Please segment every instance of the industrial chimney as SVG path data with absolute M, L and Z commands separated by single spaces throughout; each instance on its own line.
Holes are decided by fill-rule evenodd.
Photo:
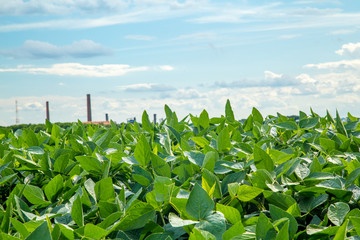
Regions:
M 91 112 L 91 107 L 90 94 L 87 94 L 87 121 L 90 122 L 92 121 Z
M 46 101 L 46 118 L 49 122 L 50 120 L 49 107 L 49 103 L 50 102 Z

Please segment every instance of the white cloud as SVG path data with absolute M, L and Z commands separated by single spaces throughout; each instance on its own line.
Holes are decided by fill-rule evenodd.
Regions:
M 169 65 L 162 65 L 155 67 L 156 70 L 165 71 L 173 71 L 174 69 L 174 67 Z
M 142 35 L 128 35 L 124 37 L 127 39 L 135 40 L 146 41 L 150 41 L 155 39 L 156 38 L 152 36 Z
M 168 91 L 172 91 L 176 89 L 174 87 L 162 84 L 152 83 L 138 83 L 140 84 L 136 84 L 121 86 L 117 87 L 121 90 L 127 91 L 130 92 L 137 92 L 152 91 L 159 92 Z
M 90 40 L 85 40 L 75 41 L 70 45 L 62 46 L 58 46 L 45 42 L 30 40 L 26 40 L 22 47 L 12 49 L 4 50 L 0 50 L 0 54 L 10 57 L 15 58 L 60 58 L 67 57 L 80 58 L 84 58 L 100 56 L 108 55 L 112 54 L 112 50 Z
M 345 69 L 349 68 L 357 70 L 360 70 L 360 59 L 356 59 L 352 60 L 344 60 L 332 62 L 328 62 L 315 64 L 308 64 L 304 66 L 305 68 L 324 69 L 332 69 L 345 68 Z
M 139 67 L 132 67 L 128 65 L 120 64 L 115 64 L 93 65 L 85 65 L 78 63 L 61 63 L 59 64 L 55 64 L 48 68 L 38 68 L 26 66 L 19 66 L 13 69 L 0 69 L 0 72 L 22 72 L 36 74 L 47 74 L 63 76 L 76 76 L 99 77 L 107 77 L 120 76 L 126 74 L 130 72 L 145 71 L 150 68 L 145 66 Z
M 351 34 L 356 32 L 356 30 L 344 29 L 339 29 L 341 30 L 337 30 L 330 32 L 330 34 L 335 35 L 342 35 Z
M 342 55 L 340 56 L 347 55 L 356 58 L 360 58 L 360 42 L 356 43 L 352 43 L 344 44 L 341 49 L 336 51 L 337 54 Z

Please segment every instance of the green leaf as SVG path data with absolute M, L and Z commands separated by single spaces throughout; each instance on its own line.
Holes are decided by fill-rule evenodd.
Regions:
M 98 175 L 102 176 L 103 172 L 102 171 L 102 163 L 96 158 L 88 156 L 77 156 L 75 157 L 78 162 L 79 162 L 81 167 L 88 172 L 92 174 Z
M 245 229 L 241 221 L 239 221 L 236 223 L 227 230 L 226 230 L 222 236 L 222 239 L 225 240 L 229 240 L 234 238 L 232 237 L 239 236 L 241 234 L 245 233 Z
M 134 153 L 134 156 L 137 161 L 143 166 L 147 166 L 150 162 L 151 156 L 151 149 L 149 144 L 144 134 L 141 134 L 140 138 L 137 143 L 136 146 Z
M 102 228 L 92 224 L 93 223 L 89 223 L 85 225 L 84 234 L 85 237 L 92 239 L 100 239 L 106 236 L 107 235 L 107 231 L 106 230 Z
M 257 169 L 265 169 L 269 171 L 271 171 L 274 169 L 274 165 L 273 161 L 269 155 L 266 152 L 256 145 L 254 145 L 254 158 L 255 164 Z
M 358 217 L 350 216 L 349 218 L 355 229 L 357 234 L 360 235 L 360 217 Z
M 228 121 L 232 122 L 236 121 L 235 120 L 234 114 L 229 100 L 228 98 L 226 103 L 225 110 L 225 117 L 226 117 Z
M 203 153 L 199 152 L 189 152 L 185 151 L 184 154 L 189 160 L 192 163 L 200 167 L 202 167 L 204 162 L 205 155 Z
M 50 202 L 46 201 L 45 200 L 44 194 L 42 190 L 38 187 L 31 185 L 26 185 L 24 189 L 23 194 L 28 201 L 33 204 L 37 205 L 46 206 L 51 204 Z M 23 186 L 25 185 L 21 185 L 19 186 Z
M 315 127 L 319 122 L 320 118 L 318 117 L 314 117 L 312 118 L 306 118 L 302 119 L 299 121 L 299 125 L 301 129 L 311 129 Z
M 346 239 L 347 227 L 349 222 L 348 218 L 341 226 L 336 233 L 334 238 L 332 239 L 335 240 L 344 240 Z
M 71 212 L 71 216 L 75 223 L 80 227 L 84 225 L 83 209 L 82 206 L 81 200 L 79 194 L 76 199 L 73 203 L 72 209 Z
M 213 210 L 214 206 L 214 202 L 213 201 L 205 190 L 197 183 L 195 183 L 195 185 L 193 189 L 190 194 L 189 198 L 186 205 L 186 211 L 194 218 L 199 220 L 205 218 L 206 215 Z
M 286 121 L 288 122 L 284 122 L 276 123 L 275 126 L 282 129 L 290 130 L 294 130 L 294 131 L 298 130 L 298 126 L 295 122 L 291 121 Z
M 275 240 L 280 240 L 289 239 L 289 221 L 286 221 L 285 223 L 280 230 Z
M 347 138 L 348 136 L 348 135 L 343 123 L 339 114 L 337 110 L 336 111 L 336 128 L 337 132 L 338 132 L 346 136 Z
M 54 202 L 55 202 L 56 199 L 59 193 L 62 191 L 63 187 L 63 179 L 61 175 L 59 174 L 58 174 L 46 185 L 44 191 L 46 196 L 49 201 Z
M 230 223 L 235 224 L 240 221 L 241 223 L 241 216 L 239 211 L 235 208 L 231 206 L 226 206 L 222 204 L 218 203 L 216 205 L 216 210 L 224 214 L 224 216 Z
M 52 235 L 51 237 L 50 229 L 49 229 L 47 221 L 44 221 L 41 225 L 34 230 L 26 239 L 27 240 L 40 240 L 38 239 L 45 240 L 52 240 Z
M 96 198 L 99 201 L 107 201 L 111 202 L 115 200 L 115 191 L 113 185 L 112 178 L 110 177 L 107 178 L 99 180 L 101 181 L 96 182 L 94 190 L 95 190 Z
M 260 213 L 256 226 L 256 238 L 259 239 L 275 239 L 276 235 L 276 231 L 270 221 L 270 219 L 268 219 L 264 213 Z
M 230 150 L 231 146 L 230 136 L 229 131 L 227 127 L 224 127 L 220 133 L 219 134 L 217 138 L 217 150 L 220 152 L 226 152 Z
M 149 117 L 146 111 L 144 110 L 143 114 L 142 115 L 142 126 L 145 131 L 151 132 L 153 127 L 152 128 L 152 123 L 150 122 Z
M 32 154 L 39 155 L 41 155 L 45 153 L 43 149 L 40 147 L 36 146 L 32 146 L 28 148 L 27 147 L 26 151 Z
M 206 110 L 204 109 L 201 113 L 199 117 L 199 125 L 205 129 L 209 127 L 209 121 L 210 123 L 209 116 Z
M 337 202 L 333 204 L 332 204 L 329 206 L 327 215 L 329 219 L 334 225 L 339 226 L 343 223 L 345 217 L 350 210 L 350 208 L 348 204 L 341 202 Z
M 175 185 L 171 180 L 170 178 L 159 176 L 155 176 L 154 185 L 154 186 L 156 201 L 161 202 L 163 201 L 168 202 L 171 195 L 171 193 Z
M 253 199 L 263 192 L 265 190 L 258 188 L 246 185 L 241 185 L 238 189 L 237 193 L 237 197 L 240 201 L 244 201 L 245 202 L 249 201 Z
M 216 240 L 216 237 L 214 235 L 207 231 L 198 229 L 194 227 L 189 237 L 189 240 Z
M 269 204 L 270 214 L 272 219 L 274 220 L 278 220 L 282 218 L 288 218 L 290 221 L 289 228 L 289 232 L 290 238 L 293 238 L 298 229 L 298 224 L 294 217 L 290 214 L 283 210 L 271 204 Z M 281 227 L 280 224 L 279 227 Z
M 216 152 L 212 151 L 208 152 L 207 152 L 204 158 L 203 164 L 202 167 L 212 172 L 214 171 L 215 164 L 218 158 L 218 156 Z
M 136 229 L 143 228 L 148 221 L 150 220 L 154 220 L 155 218 L 155 212 L 152 206 L 149 204 L 136 200 L 135 200 L 133 204 L 126 210 L 126 213 L 124 217 L 117 223 L 112 227 L 110 231 L 117 229 L 116 230 L 128 231 Z
M 179 217 L 175 214 L 171 212 L 169 215 L 169 221 L 171 225 L 171 226 L 176 227 L 181 227 L 190 225 L 198 223 L 198 221 L 188 220 L 184 220 Z
M 152 154 L 151 160 L 151 164 L 155 173 L 161 176 L 162 176 L 170 178 L 171 176 L 171 169 L 169 165 L 165 160 L 158 156 L 154 154 Z
M 259 111 L 254 107 L 253 106 L 252 111 L 253 121 L 256 122 L 261 123 L 259 124 L 263 124 L 264 119 L 263 118 L 263 117 Z
M 8 175 L 2 178 L 0 178 L 0 186 L 1 186 L 12 180 L 16 175 L 17 177 L 17 175 L 15 172 L 14 174 Z
M 223 233 L 227 230 L 226 229 L 225 219 L 222 213 L 218 212 L 214 212 L 213 214 L 210 214 L 205 217 L 205 218 L 195 225 L 195 228 L 207 231 L 214 235 L 217 238 L 215 239 L 221 240 L 222 238 Z
M 26 229 L 25 225 L 17 220 L 18 219 L 12 218 L 11 220 L 11 224 L 13 225 L 17 232 L 19 232 L 22 236 L 23 239 L 30 235 L 29 231 Z

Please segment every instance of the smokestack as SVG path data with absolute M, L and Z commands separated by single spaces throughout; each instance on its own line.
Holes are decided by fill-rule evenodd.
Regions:
M 156 124 L 156 114 L 154 114 L 154 124 Z
M 87 94 L 87 121 L 90 122 L 92 121 L 91 112 L 91 107 L 90 94 Z
M 49 103 L 50 102 L 46 101 L 46 118 L 49 122 L 50 120 L 49 107 Z
M 105 116 L 105 120 L 108 121 L 109 121 L 108 113 L 106 113 Z

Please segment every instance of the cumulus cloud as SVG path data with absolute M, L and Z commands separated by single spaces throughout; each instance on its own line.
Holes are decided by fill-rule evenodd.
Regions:
M 74 41 L 71 45 L 61 46 L 57 46 L 47 42 L 37 41 L 32 40 L 28 40 L 24 42 L 23 46 L 17 48 L 5 50 L 0 50 L 0 54 L 8 57 L 15 58 L 33 58 L 37 59 L 46 58 L 55 58 L 55 59 L 67 57 L 78 58 L 86 58 L 90 57 L 103 56 L 112 54 L 112 50 L 90 40 L 86 40 Z
M 356 43 L 352 43 L 344 44 L 341 49 L 336 51 L 336 53 L 342 56 L 349 56 L 355 58 L 360 58 L 360 42 Z
M 60 64 L 55 64 L 50 67 L 46 68 L 37 68 L 29 66 L 19 66 L 13 69 L 0 69 L 0 72 L 22 72 L 36 74 L 47 74 L 63 76 L 76 76 L 99 77 L 108 77 L 121 76 L 130 72 L 145 71 L 150 68 L 145 66 L 139 67 L 131 67 L 130 65 L 118 64 L 91 65 L 85 65 L 78 63 L 62 63 Z
M 162 84 L 152 83 L 141 83 L 137 84 L 134 84 L 130 85 L 120 86 L 119 89 L 122 90 L 129 92 L 143 92 L 147 91 L 151 92 L 152 91 L 156 92 L 171 91 L 175 90 L 175 88 L 171 86 Z

